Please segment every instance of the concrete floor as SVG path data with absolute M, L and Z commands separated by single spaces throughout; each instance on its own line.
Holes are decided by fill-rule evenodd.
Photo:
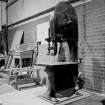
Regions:
M 92 95 L 94 96 L 91 96 L 85 99 L 79 100 L 70 104 L 66 104 L 69 105 L 105 105 L 105 97 L 97 95 Z
M 38 96 L 45 93 L 46 89 L 46 87 L 35 87 L 37 88 L 28 89 L 20 91 L 14 91 L 10 92 L 10 90 L 8 94 L 8 92 L 4 94 L 0 95 L 0 100 L 1 104 L 0 105 L 55 105 L 50 103 L 49 102 L 44 100 L 39 97 Z M 104 95 L 102 96 L 98 94 L 92 93 L 92 95 L 79 100 L 75 101 L 75 98 L 74 101 L 67 104 L 62 104 L 62 103 L 58 105 L 105 105 L 105 97 Z

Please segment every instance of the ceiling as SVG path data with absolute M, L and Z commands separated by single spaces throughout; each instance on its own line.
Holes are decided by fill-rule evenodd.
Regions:
M 72 4 L 73 3 L 81 0 L 70 0 Z M 8 2 L 8 0 L 0 0 L 1 1 Z
M 8 0 L 0 0 L 1 1 L 8 2 Z

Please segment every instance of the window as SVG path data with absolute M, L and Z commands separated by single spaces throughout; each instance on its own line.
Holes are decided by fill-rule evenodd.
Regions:
M 46 23 L 38 24 L 37 27 L 37 41 L 43 43 L 48 43 L 44 40 L 47 38 L 48 38 L 49 26 L 49 22 L 44 22 Z

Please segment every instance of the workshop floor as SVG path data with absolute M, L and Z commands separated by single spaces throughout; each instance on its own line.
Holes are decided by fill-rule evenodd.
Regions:
M 0 105 L 55 105 L 51 103 L 40 98 L 39 96 L 45 93 L 46 89 L 46 87 L 35 87 L 37 88 L 28 89 L 20 91 L 11 92 L 10 94 L 10 92 L 6 94 L 2 95 L 0 95 L 0 100 L 1 104 Z M 99 94 L 97 94 L 90 92 L 91 95 L 88 95 L 88 97 L 84 97 L 79 99 L 74 98 L 71 102 L 70 100 L 69 103 L 60 103 L 56 105 L 105 105 L 105 98 L 104 94 L 103 96 Z
M 75 102 L 67 104 L 65 105 L 105 105 L 105 97 L 98 95 L 93 95 L 89 97 L 81 100 L 79 100 Z

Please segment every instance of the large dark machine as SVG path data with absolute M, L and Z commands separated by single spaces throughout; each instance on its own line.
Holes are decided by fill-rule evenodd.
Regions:
M 77 52 L 78 34 L 78 22 L 76 12 L 74 8 L 71 4 L 70 1 L 63 1 L 59 3 L 55 6 L 54 14 L 51 19 L 50 24 L 49 34 L 49 38 L 45 39 L 48 41 L 48 55 L 51 56 L 56 56 L 58 53 L 58 57 L 57 62 L 49 63 L 37 63 L 37 65 L 44 66 L 46 67 L 45 71 L 46 71 L 48 75 L 47 79 L 47 83 L 48 89 L 47 95 L 50 97 L 56 98 L 56 93 L 61 92 L 66 93 L 63 91 L 69 90 L 66 94 L 67 96 L 71 96 L 74 93 L 76 84 L 77 83 L 78 71 L 78 56 Z M 58 48 L 58 42 L 60 44 L 59 51 Z
M 56 55 L 58 53 L 57 50 L 57 44 L 58 42 L 62 45 L 63 42 L 67 42 L 69 49 L 70 53 L 69 51 L 70 57 L 70 61 L 76 61 L 77 59 L 77 51 L 78 35 L 78 24 L 77 17 L 74 7 L 72 7 L 72 4 L 71 6 L 70 1 L 63 2 L 63 1 L 61 2 L 60 3 L 56 5 L 55 9 L 54 14 L 51 19 L 50 24 L 50 32 L 48 40 L 49 44 L 49 53 L 50 51 L 50 50 L 54 50 L 54 54 L 52 55 Z M 53 43 L 53 46 L 50 46 L 50 43 Z

